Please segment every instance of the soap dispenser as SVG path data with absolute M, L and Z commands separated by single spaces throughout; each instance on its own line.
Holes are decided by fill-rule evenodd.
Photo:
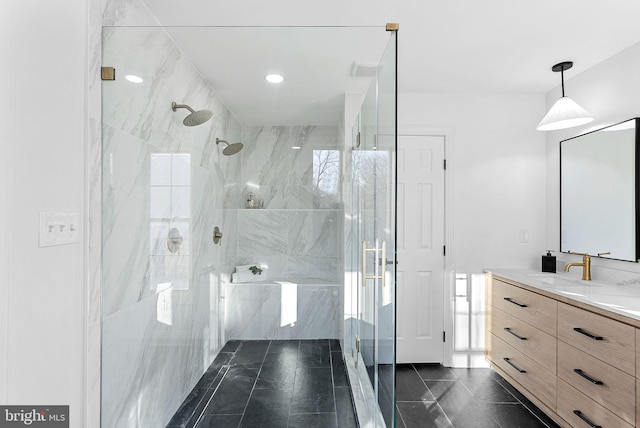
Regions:
M 556 273 L 556 257 L 551 255 L 551 252 L 556 252 L 553 250 L 547 250 L 547 254 L 542 256 L 542 272 Z

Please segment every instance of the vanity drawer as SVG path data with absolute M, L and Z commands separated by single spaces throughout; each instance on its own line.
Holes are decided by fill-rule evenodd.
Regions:
M 557 385 L 557 395 L 558 399 L 557 404 L 557 413 L 573 427 L 578 428 L 589 428 L 593 426 L 599 426 L 609 428 L 633 428 L 634 425 L 628 423 L 614 414 L 614 413 L 592 400 L 581 392 L 569 385 L 560 378 Z M 592 426 L 574 412 L 578 411 L 584 418 L 591 422 Z
M 555 374 L 556 362 L 556 338 L 529 324 L 497 308 L 493 308 L 491 320 L 491 331 L 498 337 L 519 351 L 533 359 L 542 366 L 551 369 Z
M 640 329 L 636 327 L 636 377 L 640 379 Z M 640 396 L 640 391 L 638 391 L 638 395 Z
M 557 311 L 557 301 L 504 282 L 494 277 L 492 283 L 491 303 L 494 307 L 512 315 L 517 318 L 530 324 L 555 337 L 556 333 Z
M 558 345 L 558 376 L 569 384 L 631 424 L 635 424 L 635 388 L 636 378 L 588 354 L 560 341 Z M 576 370 L 581 371 L 576 374 Z
M 636 379 L 636 409 L 640 408 L 640 379 Z M 636 427 L 640 427 L 640 411 L 636 411 Z
M 635 328 L 611 319 L 562 303 L 558 303 L 558 338 L 591 355 L 634 376 L 635 372 Z
M 534 361 L 512 347 L 493 334 L 490 339 L 490 357 L 491 361 L 551 409 L 555 409 L 556 405 L 556 376 Z

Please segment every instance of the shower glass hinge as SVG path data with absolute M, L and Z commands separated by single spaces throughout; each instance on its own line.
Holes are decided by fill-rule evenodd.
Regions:
M 356 335 L 356 352 L 359 353 L 360 353 L 360 340 Z
M 113 67 L 101 67 L 101 80 L 106 81 L 114 81 L 115 79 L 115 68 Z
M 386 26 L 386 31 L 398 31 L 399 29 L 399 23 L 387 23 Z
M 355 146 L 354 144 L 353 148 L 355 149 L 360 147 L 361 139 L 361 134 L 359 131 L 356 136 Z

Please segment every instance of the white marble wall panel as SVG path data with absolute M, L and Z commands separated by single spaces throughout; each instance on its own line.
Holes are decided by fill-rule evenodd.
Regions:
M 337 257 L 298 256 L 290 256 L 288 259 L 288 269 L 284 277 L 293 279 L 300 278 L 308 281 L 327 282 L 333 283 L 338 281 L 340 278 L 337 271 L 338 267 L 338 262 Z
M 287 227 L 288 215 L 287 211 L 279 210 L 267 210 L 254 209 L 250 210 L 238 210 L 238 256 L 286 256 L 288 248 L 288 236 Z
M 149 246 L 150 239 L 149 216 L 149 177 L 150 153 L 148 145 L 135 137 L 121 132 L 110 126 L 103 125 L 103 210 L 102 215 L 103 225 L 102 308 L 104 317 L 142 299 L 150 294 L 148 283 L 150 255 Z
M 336 285 L 316 284 L 297 284 L 293 282 L 283 284 L 271 283 L 231 284 L 227 286 L 226 309 L 226 330 L 228 339 L 248 340 L 263 339 L 303 339 L 338 338 L 342 315 L 340 311 L 340 287 Z
M 264 263 L 269 266 L 268 275 L 269 279 L 287 279 L 295 281 L 312 279 L 316 281 L 334 283 L 338 280 L 338 214 L 336 210 L 286 210 L 252 209 L 254 210 L 238 210 L 238 264 Z
M 88 249 L 87 261 L 88 293 L 86 313 L 88 325 L 99 324 L 102 316 L 101 307 L 101 268 L 102 246 L 102 215 L 101 211 L 102 203 L 101 199 L 102 193 L 102 150 L 101 137 L 102 133 L 101 122 L 93 118 L 89 118 L 89 146 L 87 150 L 87 173 L 89 200 L 88 218 L 87 225 Z M 100 336 L 98 327 L 96 336 L 88 335 L 88 341 L 97 348 L 87 347 L 87 355 L 100 355 Z M 98 368 L 97 372 L 91 372 L 90 376 L 97 379 L 92 382 L 99 382 L 99 358 L 97 361 L 89 360 L 88 364 Z M 97 402 L 99 409 L 99 396 L 91 401 Z M 95 333 L 97 329 L 89 329 Z
M 337 257 L 338 253 L 337 228 L 337 211 L 331 211 L 320 210 L 316 211 L 292 211 L 288 212 L 288 251 L 290 255 L 312 256 L 325 257 Z
M 269 126 L 261 127 L 256 126 L 243 129 L 243 141 L 246 148 L 241 152 L 243 168 L 242 182 L 244 186 L 243 194 L 244 200 L 251 191 L 258 198 L 264 200 L 266 208 L 274 209 L 337 208 L 340 200 L 338 183 L 340 174 L 340 156 L 337 144 L 336 127 L 295 126 L 291 127 L 277 126 Z

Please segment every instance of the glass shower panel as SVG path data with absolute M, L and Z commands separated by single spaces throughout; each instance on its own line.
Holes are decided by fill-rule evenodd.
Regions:
M 359 371 L 361 385 L 364 390 L 370 389 L 374 398 L 368 403 L 370 414 L 380 416 L 372 418 L 375 426 L 394 427 L 395 403 L 394 383 L 395 361 L 395 167 L 396 133 L 396 77 L 395 58 L 396 40 L 394 32 L 378 67 L 376 78 L 363 101 L 358 124 L 360 132 L 359 145 L 352 153 L 353 170 L 352 174 L 354 201 L 358 222 L 354 226 L 353 239 L 359 239 L 361 261 L 357 264 L 359 271 L 358 310 L 356 340 L 359 345 L 358 363 L 365 369 Z
M 115 79 L 102 82 L 102 349 L 102 426 L 164 426 L 223 345 L 221 287 L 235 247 L 226 241 L 215 247 L 210 238 L 214 226 L 220 226 L 226 234 L 229 230 L 229 212 L 216 201 L 223 201 L 227 190 L 225 183 L 237 181 L 233 166 L 239 165 L 239 159 L 231 159 L 224 165 L 211 155 L 211 143 L 218 129 L 235 129 L 234 119 L 221 110 L 215 94 L 202 79 L 198 71 L 162 27 L 104 27 L 103 32 L 102 65 L 115 68 Z M 216 110 L 217 116 L 196 126 L 188 126 L 182 121 L 191 114 L 187 108 L 172 109 L 172 102 L 189 105 L 195 110 Z
M 377 171 L 376 212 L 376 232 L 378 241 L 382 240 L 382 245 L 386 250 L 386 256 L 379 257 L 377 266 L 383 279 L 377 283 L 376 309 L 378 322 L 377 339 L 379 345 L 376 360 L 378 392 L 378 403 L 388 427 L 395 426 L 395 345 L 396 271 L 396 175 L 397 95 L 396 66 L 397 32 L 392 32 L 390 41 L 378 67 L 378 118 L 376 150 L 379 154 Z
M 383 279 L 376 284 L 377 297 L 375 301 L 378 328 L 376 332 L 378 345 L 376 359 L 378 402 L 388 427 L 395 426 L 395 325 L 396 277 L 395 273 L 396 261 L 396 140 L 397 130 L 396 101 L 397 92 L 396 65 L 397 33 L 392 31 L 390 41 L 378 67 L 378 105 L 376 150 L 378 157 L 376 179 L 376 192 L 375 205 L 376 217 L 375 230 L 376 238 L 385 252 L 376 265 Z
M 371 392 L 364 404 L 380 416 L 375 426 L 393 426 L 388 413 L 394 379 L 387 375 L 393 366 L 394 245 L 391 207 L 395 135 L 386 129 L 395 123 L 395 84 L 395 33 L 386 33 L 383 28 L 275 27 L 103 27 L 102 66 L 115 68 L 115 80 L 102 81 L 102 258 L 101 262 L 102 344 L 101 410 L 102 426 L 164 426 L 228 340 L 317 340 L 339 339 L 348 338 L 343 345 L 346 365 L 358 363 L 359 379 Z M 355 127 L 361 141 L 343 146 L 342 136 L 352 134 L 343 118 L 345 94 L 365 93 L 371 78 L 355 74 L 354 64 L 376 61 L 385 52 Z M 236 281 L 236 267 L 255 264 L 265 269 L 259 281 Z M 265 70 L 286 65 L 285 82 L 280 86 L 264 82 Z M 223 147 L 242 141 L 242 151 L 230 155 Z M 210 110 L 213 114 L 191 116 L 190 110 Z M 224 238 L 213 244 L 216 225 Z M 350 228 L 351 238 L 345 247 L 343 234 Z M 342 182 L 348 174 L 350 186 Z

